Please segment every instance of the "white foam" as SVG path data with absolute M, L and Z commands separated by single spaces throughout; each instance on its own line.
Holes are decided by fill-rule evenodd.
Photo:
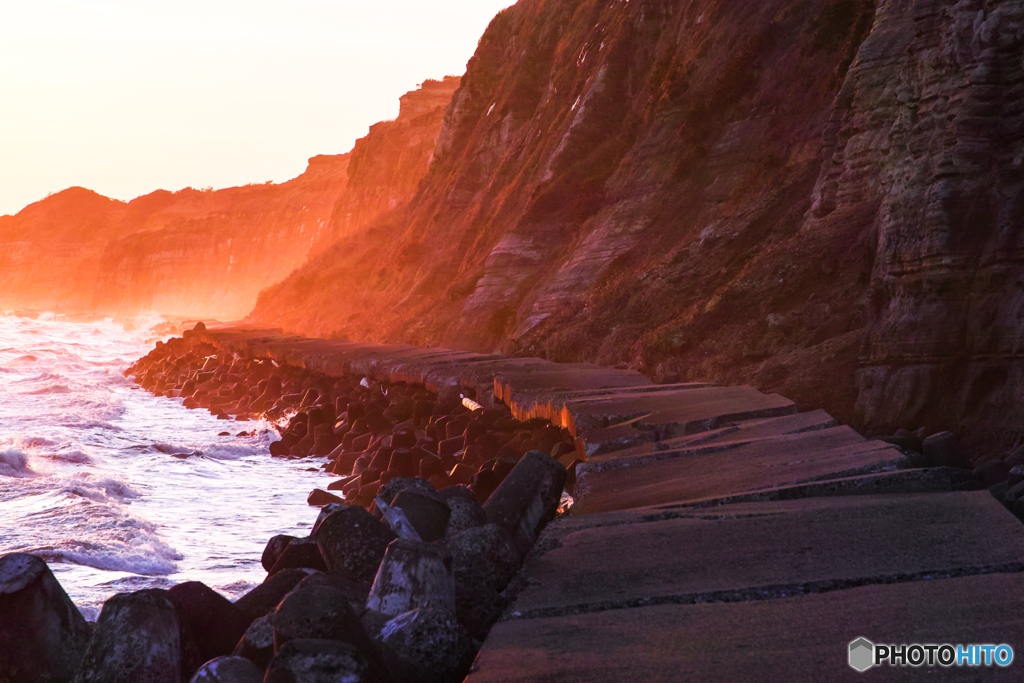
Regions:
M 81 544 L 81 549 L 75 548 L 75 541 L 67 541 L 68 547 L 39 548 L 29 551 L 48 562 L 67 562 L 109 571 L 121 571 L 148 576 L 165 576 L 177 572 L 177 562 L 184 557 L 157 541 L 147 543 L 143 541 L 136 541 L 131 544 L 123 544 L 103 548 L 95 547 L 89 544 Z
M 68 394 L 73 392 L 73 389 L 66 385 L 58 384 L 54 384 L 29 392 L 24 392 L 28 395 L 55 394 Z
M 263 452 L 265 449 L 261 446 L 232 443 L 224 444 L 211 444 L 203 448 L 202 453 L 204 456 L 218 460 L 235 460 Z
M 52 318 L 20 322 L 0 316 L 0 395 L 0 552 L 34 551 L 49 561 L 62 586 L 87 616 L 96 617 L 100 606 L 112 593 L 197 579 L 235 599 L 265 577 L 259 558 L 267 539 L 278 533 L 307 534 L 315 515 L 305 504 L 306 493 L 321 482 L 319 471 L 307 472 L 308 464 L 268 458 L 267 448 L 276 435 L 268 422 L 219 422 L 206 411 L 186 410 L 178 402 L 151 395 L 120 374 L 125 367 L 152 350 L 152 338 L 145 328 L 130 332 L 110 322 L 69 323 Z M 31 355 L 35 360 L 13 361 Z M 201 450 L 205 457 L 190 456 Z
M 29 449 L 53 447 L 61 445 L 58 441 L 39 436 L 31 436 L 27 437 L 20 437 L 14 440 L 15 444 L 21 449 Z
M 71 477 L 69 482 L 59 489 L 61 493 L 79 496 L 98 502 L 112 502 L 125 503 L 131 500 L 139 498 L 140 494 L 123 482 L 110 478 L 93 479 L 89 473 L 77 473 Z
M 85 453 L 80 450 L 61 450 L 42 456 L 49 459 L 62 462 L 80 464 L 92 463 L 92 459 Z
M 17 449 L 7 449 L 5 450 L 0 450 L 0 476 L 17 477 L 26 477 L 31 476 L 35 473 L 28 467 L 28 459 L 25 453 Z

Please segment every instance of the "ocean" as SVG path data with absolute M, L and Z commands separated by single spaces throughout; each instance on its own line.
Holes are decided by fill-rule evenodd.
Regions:
M 105 599 L 118 592 L 164 587 L 191 580 L 202 581 L 229 598 L 237 598 L 266 577 L 259 558 L 268 539 L 275 534 L 307 535 L 318 512 L 304 503 L 311 488 L 324 486 L 323 459 L 283 460 L 269 457 L 268 444 L 278 437 L 267 422 L 218 420 L 206 411 L 183 409 L 181 400 L 153 396 L 122 375 L 125 368 L 152 348 L 159 336 L 146 324 L 131 329 L 110 321 L 79 322 L 44 313 L 35 319 L 0 315 L 0 553 L 25 552 L 41 556 L 87 619 L 95 620 Z

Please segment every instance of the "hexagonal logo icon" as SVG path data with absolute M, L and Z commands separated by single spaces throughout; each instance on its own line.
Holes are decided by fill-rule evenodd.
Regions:
M 861 637 L 849 643 L 849 665 L 859 672 L 863 672 L 872 667 L 874 663 L 874 644 L 865 638 Z

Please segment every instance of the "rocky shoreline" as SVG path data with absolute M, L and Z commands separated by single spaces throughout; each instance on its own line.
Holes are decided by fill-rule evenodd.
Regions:
M 233 603 L 198 582 L 113 597 L 95 625 L 85 623 L 42 561 L 24 554 L 0 557 L 0 680 L 149 681 L 393 681 L 680 680 L 762 680 L 832 680 L 848 669 L 844 648 L 856 634 L 879 637 L 881 624 L 896 624 L 900 642 L 917 638 L 916 624 L 931 624 L 949 642 L 1005 642 L 1005 624 L 1020 624 L 1016 603 L 1005 599 L 1024 573 L 1024 529 L 1020 525 L 1018 453 L 1005 460 L 967 457 L 952 435 L 901 432 L 882 440 L 867 439 L 821 410 L 802 412 L 788 398 L 742 386 L 693 383 L 657 384 L 630 370 L 428 348 L 294 337 L 266 327 L 197 328 L 155 349 L 131 369 L 143 387 L 230 418 L 264 415 L 278 426 L 275 457 L 310 459 L 335 478 L 306 501 L 321 509 L 304 537 L 275 536 L 263 550 L 266 581 Z M 815 662 L 803 675 L 790 675 L 809 650 Z
M 313 489 L 307 502 L 322 508 L 306 537 L 278 536 L 269 539 L 261 560 L 268 578 L 234 603 L 199 582 L 115 595 L 106 602 L 96 624 L 86 622 L 41 559 L 18 553 L 0 557 L 0 681 L 148 682 L 351 681 L 461 681 L 489 631 L 507 605 L 506 590 L 543 528 L 568 503 L 579 456 L 572 435 L 544 419 L 516 420 L 506 406 L 484 407 L 468 396 L 440 395 L 417 383 L 372 381 L 369 377 L 333 376 L 282 363 L 227 352 L 201 340 L 202 323 L 193 333 L 162 343 L 124 372 L 154 394 L 184 399 L 185 407 L 207 409 L 223 419 L 266 417 L 282 436 L 270 446 L 271 456 L 293 458 L 324 457 L 323 469 L 337 477 L 326 489 Z

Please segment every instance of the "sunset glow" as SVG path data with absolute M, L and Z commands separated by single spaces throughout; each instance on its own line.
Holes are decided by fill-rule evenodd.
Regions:
M 262 0 L 187 0 L 171 4 L 134 0 L 36 0 L 30 3 L 5 3 L 0 11 L 0 160 L 0 215 L 13 213 L 51 193 L 76 184 L 125 201 L 158 188 L 217 187 L 285 180 L 301 174 L 309 156 L 347 152 L 371 124 L 397 116 L 398 97 L 426 79 L 462 73 L 487 23 L 510 0 L 450 0 L 428 3 L 393 0 L 376 3 L 314 0 L 281 3 Z

